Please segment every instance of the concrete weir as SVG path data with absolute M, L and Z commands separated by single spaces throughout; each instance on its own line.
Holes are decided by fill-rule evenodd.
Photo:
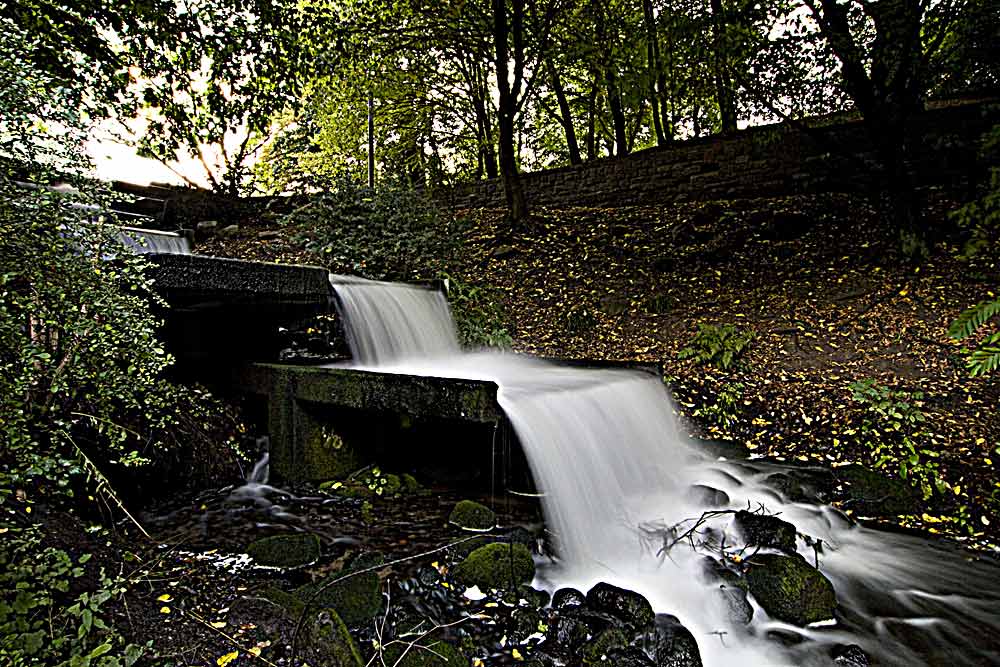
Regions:
M 401 469 L 462 471 L 471 478 L 495 464 L 489 442 L 495 442 L 498 431 L 507 438 L 504 418 L 496 399 L 498 386 L 492 382 L 383 373 L 336 367 L 319 367 L 260 363 L 244 365 L 235 371 L 230 384 L 265 399 L 272 470 L 284 479 L 320 481 L 341 478 L 366 464 L 378 461 L 390 461 Z M 484 446 L 469 448 L 472 442 L 480 442 Z
M 332 308 L 332 295 L 326 270 L 318 267 L 254 262 L 189 254 L 147 254 L 155 287 L 170 307 L 165 314 L 165 337 L 170 351 L 177 358 L 181 373 L 201 377 L 219 367 L 227 367 L 238 361 L 273 358 L 280 346 L 277 340 L 278 326 L 327 312 Z

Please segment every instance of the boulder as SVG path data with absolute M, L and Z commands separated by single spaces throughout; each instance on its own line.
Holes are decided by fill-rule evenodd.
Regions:
M 774 554 L 756 555 L 746 576 L 750 591 L 759 605 L 772 617 L 799 626 L 832 618 L 837 604 L 833 586 L 825 576 L 806 562 L 800 555 L 790 556 Z
M 652 625 L 655 615 L 651 606 L 647 599 L 638 593 L 602 582 L 596 585 L 588 591 L 586 598 L 587 606 L 594 611 L 606 613 L 616 618 L 628 627 L 640 631 Z
M 319 581 L 304 585 L 294 592 L 295 596 L 312 607 L 334 609 L 348 626 L 353 627 L 363 624 L 376 616 L 382 608 L 381 582 L 376 571 L 363 571 L 382 562 L 379 554 L 364 554 L 354 559 L 350 566 Z
M 530 582 L 534 575 L 535 570 L 531 552 L 522 544 L 493 543 L 478 548 L 471 552 L 453 571 L 455 578 L 461 583 L 467 586 L 477 586 L 482 590 L 505 588 L 514 588 L 520 584 Z
M 363 663 L 358 649 L 344 623 L 335 611 L 327 609 L 317 613 L 306 626 L 304 648 L 302 657 L 311 664 L 321 664 L 327 667 L 360 667 Z
M 616 667 L 656 667 L 656 664 L 640 649 L 636 647 L 615 647 L 610 650 L 607 655 L 608 660 L 607 664 Z
M 919 493 L 910 485 L 900 480 L 890 478 L 859 464 L 854 464 L 836 468 L 834 473 L 838 480 L 847 484 L 848 505 L 861 515 L 888 516 L 917 513 L 922 505 Z
M 676 617 L 666 614 L 657 614 L 654 621 L 656 634 L 655 645 L 655 664 L 659 667 L 703 667 L 697 642 L 691 632 L 681 624 Z
M 223 237 L 232 237 L 238 234 L 240 230 L 240 226 L 237 224 L 232 224 L 226 226 L 219 229 L 218 234 Z
M 628 647 L 630 640 L 618 629 L 608 629 L 597 635 L 582 646 L 579 652 L 579 656 L 582 664 L 587 666 L 605 664 L 615 664 L 609 662 L 608 654 L 613 649 L 622 649 Z
M 725 492 L 710 486 L 701 484 L 691 485 L 689 492 L 689 496 L 693 502 L 703 507 L 714 508 L 727 507 L 731 501 L 729 495 Z
M 496 515 L 491 509 L 479 503 L 469 500 L 462 500 L 457 503 L 450 514 L 448 522 L 464 530 L 481 531 L 488 531 L 496 526 Z
M 753 608 L 748 599 L 748 592 L 743 588 L 735 585 L 727 584 L 720 584 L 715 591 L 715 595 L 719 598 L 731 621 L 738 624 L 749 624 L 753 616 Z
M 561 588 L 554 593 L 552 597 L 552 608 L 558 610 L 562 610 L 577 607 L 583 607 L 586 603 L 586 597 L 581 591 L 571 588 Z
M 870 662 L 868 657 L 859 645 L 852 644 L 850 645 L 839 645 L 833 648 L 830 654 L 834 664 L 844 667 L 869 667 Z
M 794 525 L 775 516 L 752 513 L 742 509 L 735 516 L 734 525 L 747 544 L 765 548 L 772 548 L 791 553 L 795 553 L 797 531 Z
M 246 552 L 258 565 L 289 568 L 302 566 L 312 563 L 320 557 L 320 545 L 319 538 L 313 533 L 298 533 L 286 535 L 280 535 L 258 539 L 248 545 Z

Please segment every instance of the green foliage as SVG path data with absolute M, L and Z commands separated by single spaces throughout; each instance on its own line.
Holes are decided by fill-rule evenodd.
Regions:
M 994 126 L 982 137 L 981 156 L 990 167 L 988 181 L 981 189 L 978 197 L 968 202 L 948 215 L 960 228 L 970 233 L 961 253 L 962 258 L 968 259 L 986 254 L 1000 242 L 1000 124 Z
M 283 222 L 296 227 L 300 234 L 298 238 L 320 261 L 334 272 L 353 274 L 373 279 L 390 279 L 405 280 L 424 279 L 437 273 L 436 266 L 449 258 L 458 242 L 447 218 L 441 215 L 430 200 L 413 190 L 392 186 L 383 186 L 375 190 L 343 179 L 324 193 L 310 197 L 308 202 L 284 217 Z
M 949 335 L 956 340 L 962 340 L 972 336 L 1000 313 L 1000 297 L 991 301 L 984 301 L 962 312 L 952 323 L 949 329 Z M 1000 367 L 1000 329 L 988 333 L 980 340 L 974 349 L 963 350 L 968 354 L 967 368 L 972 376 L 977 376 L 993 372 Z
M 4 525 L 5 534 L 0 546 L 0 663 L 17 667 L 32 665 L 58 665 L 62 667 L 129 667 L 137 662 L 144 652 L 144 647 L 126 643 L 116 629 L 109 623 L 107 605 L 125 591 L 124 581 L 109 578 L 101 569 L 96 587 L 81 591 L 90 553 L 75 558 L 65 551 L 43 544 L 40 530 L 36 527 L 24 528 Z
M 742 356 L 748 348 L 754 336 L 753 331 L 742 331 L 732 324 L 717 325 L 705 323 L 699 323 L 697 333 L 688 346 L 680 350 L 677 356 L 681 359 L 692 359 L 699 364 L 709 365 L 725 370 L 738 366 L 741 362 Z
M 473 285 L 462 281 L 447 273 L 441 273 L 438 277 L 446 282 L 449 304 L 456 324 L 459 340 L 463 346 L 508 349 L 512 346 L 513 340 L 505 325 L 505 317 L 502 306 L 502 294 L 496 288 Z
M 939 453 L 928 446 L 931 436 L 925 427 L 926 417 L 923 407 L 923 393 L 889 389 L 871 378 L 851 383 L 852 399 L 865 409 L 860 429 L 861 443 L 869 451 L 873 468 L 891 471 L 921 490 L 926 500 L 936 491 L 941 494 L 952 486 L 941 476 L 937 460 Z
M 692 415 L 705 419 L 711 424 L 726 430 L 731 428 L 739 421 L 739 407 L 743 399 L 744 384 L 740 382 L 727 382 L 718 392 L 714 403 L 697 408 Z

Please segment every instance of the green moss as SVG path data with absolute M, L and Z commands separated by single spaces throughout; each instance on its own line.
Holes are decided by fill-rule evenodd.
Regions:
M 603 632 L 584 646 L 580 652 L 580 657 L 583 665 L 596 665 L 607 662 L 606 655 L 611 649 L 619 647 L 627 647 L 629 643 L 628 640 L 622 632 L 616 629 L 610 629 Z
M 301 616 L 305 609 L 305 605 L 303 601 L 293 594 L 281 590 L 274 586 L 270 586 L 259 592 L 260 596 L 268 600 L 281 608 L 290 619 L 297 620 Z
M 327 667 L 360 667 L 364 664 L 357 647 L 352 638 L 344 622 L 334 610 L 323 610 L 316 615 L 316 619 L 309 625 L 307 633 L 307 656 L 311 655 L 317 664 L 321 664 Z
M 314 424 L 304 441 L 301 462 L 303 479 L 318 480 L 340 479 L 360 467 L 360 460 L 355 451 L 337 434 L 327 427 Z
M 530 582 L 534 575 L 534 563 L 528 548 L 520 544 L 493 543 L 478 548 L 468 555 L 454 570 L 456 580 L 468 586 L 477 586 L 482 590 L 496 588 L 515 587 L 520 584 Z
M 309 533 L 300 533 L 296 534 L 272 536 L 254 541 L 247 547 L 246 552 L 259 565 L 281 567 L 296 567 L 308 564 L 316 560 L 320 554 L 320 542 L 316 535 Z
M 424 490 L 422 486 L 412 474 L 404 473 L 401 477 L 401 481 L 404 492 L 408 494 L 415 494 L 420 493 Z
M 428 643 L 427 648 L 414 646 L 407 651 L 407 644 L 393 644 L 384 651 L 384 663 L 398 667 L 467 667 L 468 661 L 464 655 L 453 645 L 443 642 Z M 400 659 L 405 650 L 405 656 Z
M 402 489 L 402 485 L 399 475 L 388 473 L 383 476 L 385 482 L 382 486 L 382 495 L 385 497 L 393 497 L 398 495 Z
M 832 585 L 828 579 L 799 556 L 768 554 L 753 557 L 753 565 L 746 576 L 750 591 L 762 608 L 772 617 L 801 626 L 833 617 L 836 606 L 836 596 Z
M 449 523 L 467 530 L 491 530 L 496 524 L 496 517 L 494 512 L 482 504 L 469 500 L 462 500 L 456 504 L 449 517 Z
M 375 616 L 381 610 L 382 600 L 380 581 L 375 571 L 356 574 L 323 588 L 327 582 L 334 581 L 351 573 L 350 569 L 329 576 L 323 580 L 302 586 L 294 592 L 296 597 L 304 602 L 310 601 L 311 606 L 319 608 L 333 608 L 347 625 L 353 627 L 366 622 Z M 360 563 L 354 570 L 366 569 Z M 324 588 L 319 594 L 313 597 L 315 591 Z

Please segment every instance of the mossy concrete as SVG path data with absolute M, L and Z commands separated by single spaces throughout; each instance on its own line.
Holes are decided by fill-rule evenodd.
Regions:
M 503 417 L 496 398 L 498 387 L 492 382 L 379 373 L 341 368 L 311 367 L 276 364 L 250 364 L 238 368 L 232 375 L 230 385 L 267 398 L 271 464 L 272 470 L 283 479 L 295 481 L 324 481 L 343 477 L 372 460 L 372 454 L 364 443 L 346 437 L 341 426 L 354 415 L 377 421 L 367 432 L 377 433 L 387 418 L 401 422 L 415 419 L 442 420 L 486 425 L 498 423 Z

